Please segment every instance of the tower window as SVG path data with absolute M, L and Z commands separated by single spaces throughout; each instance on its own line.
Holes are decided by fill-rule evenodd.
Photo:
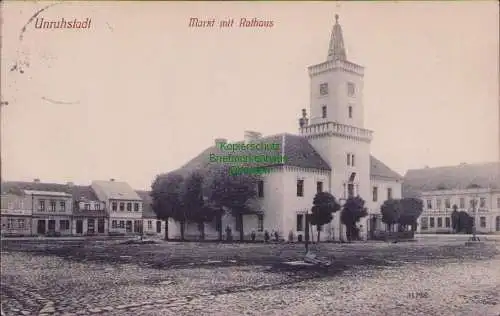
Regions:
M 328 83 L 321 83 L 319 87 L 320 91 L 319 91 L 321 96 L 327 95 L 328 93 Z
M 351 164 L 351 155 L 349 152 L 347 155 L 347 165 L 350 166 Z
M 349 118 L 352 118 L 353 114 L 353 107 L 351 106 L 348 107 L 348 112 Z
M 322 118 L 326 118 L 327 116 L 327 108 L 326 106 L 322 106 Z
M 347 84 L 347 93 L 349 97 L 353 97 L 355 94 L 355 87 L 354 83 L 350 82 L 348 83 Z

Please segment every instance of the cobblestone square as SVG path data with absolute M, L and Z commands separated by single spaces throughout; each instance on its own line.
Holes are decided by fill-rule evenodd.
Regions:
M 268 244 L 164 243 L 148 245 L 124 245 L 117 242 L 38 242 L 4 243 L 2 247 L 1 299 L 4 315 L 283 315 L 500 315 L 500 265 L 498 241 L 489 241 L 482 247 L 465 247 L 463 241 L 446 239 L 393 244 L 388 243 L 332 244 L 313 245 L 312 250 L 334 261 L 333 266 L 327 270 L 286 270 L 281 263 L 287 260 L 298 260 L 303 254 L 303 244 Z

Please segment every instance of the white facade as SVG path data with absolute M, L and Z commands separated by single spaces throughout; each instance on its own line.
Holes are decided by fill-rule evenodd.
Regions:
M 455 204 L 457 207 L 457 211 L 465 211 L 471 216 L 475 218 L 477 233 L 500 233 L 500 190 L 488 188 L 472 188 L 470 189 L 439 190 L 422 192 L 420 197 L 424 205 L 424 210 L 422 214 L 419 218 L 418 232 L 425 233 L 449 233 L 453 232 L 451 221 L 451 215 Z
M 253 231 L 259 234 L 266 230 L 270 233 L 277 230 L 281 237 L 287 239 L 290 232 L 294 234 L 296 241 L 298 235 L 304 235 L 305 214 L 311 210 L 313 199 L 317 191 L 317 183 L 321 182 L 323 191 L 329 192 L 339 201 L 358 195 L 366 201 L 366 206 L 371 214 L 380 214 L 380 206 L 386 199 L 387 190 L 391 188 L 393 198 L 401 198 L 401 177 L 379 162 L 392 175 L 382 177 L 372 174 L 373 160 L 370 153 L 370 145 L 373 132 L 364 128 L 363 84 L 364 68 L 346 60 L 342 31 L 337 19 L 333 28 L 327 60 L 319 64 L 309 67 L 310 85 L 310 120 L 304 109 L 299 133 L 314 149 L 329 167 L 329 170 L 313 167 L 303 168 L 291 164 L 273 168 L 271 173 L 263 175 L 264 189 L 264 196 L 260 198 L 260 206 L 264 219 L 259 223 L 259 215 L 244 216 L 244 231 L 246 237 Z M 332 222 L 324 227 L 321 234 L 322 240 L 336 240 L 345 235 L 345 227 L 339 221 L 340 211 L 335 214 Z M 169 235 L 174 237 L 179 235 L 179 225 L 172 221 L 169 225 Z M 235 229 L 234 220 L 230 216 L 223 220 L 223 231 L 228 224 Z M 190 225 L 185 234 L 197 233 L 197 225 Z M 303 181 L 303 196 L 298 196 L 298 181 Z M 378 188 L 378 199 L 374 202 L 372 194 L 374 185 Z M 258 133 L 245 133 L 245 141 L 249 136 L 261 137 Z M 366 217 L 360 224 L 364 226 L 365 237 L 367 232 Z M 285 148 L 285 136 L 281 145 Z M 239 235 L 233 228 L 233 236 Z M 312 233 L 316 239 L 315 226 Z

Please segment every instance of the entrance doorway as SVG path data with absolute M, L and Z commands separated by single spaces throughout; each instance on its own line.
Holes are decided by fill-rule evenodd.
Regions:
M 98 232 L 99 234 L 103 234 L 105 231 L 105 220 L 103 218 L 99 218 L 101 219 L 98 219 Z
M 48 231 L 51 232 L 55 232 L 56 222 L 55 220 L 49 220 L 48 223 Z
M 38 220 L 37 223 L 37 234 L 42 234 L 42 235 L 46 233 L 46 224 L 45 220 Z
M 159 221 L 156 221 L 156 231 L 157 233 L 161 233 L 161 223 L 162 225 L 161 221 L 157 220 Z
M 80 219 L 76 221 L 76 234 L 83 234 L 83 220 Z

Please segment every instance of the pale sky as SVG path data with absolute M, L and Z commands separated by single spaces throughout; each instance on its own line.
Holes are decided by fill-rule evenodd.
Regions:
M 403 176 L 407 169 L 499 160 L 499 58 L 498 7 L 497 2 L 357 2 L 336 4 L 331 2 L 178 2 L 79 2 L 57 4 L 37 16 L 46 20 L 91 19 L 91 29 L 35 29 L 33 20 L 19 41 L 20 31 L 34 13 L 49 3 L 7 2 L 2 5 L 2 35 L 1 86 L 2 100 L 10 103 L 2 109 L 2 179 L 30 181 L 38 177 L 44 182 L 73 182 L 80 185 L 111 178 L 127 182 L 137 189 L 148 189 L 156 174 L 177 168 L 213 144 L 215 138 L 226 138 L 232 141 L 242 140 L 245 129 L 267 134 L 298 133 L 298 120 L 302 108 L 309 108 L 309 79 L 306 67 L 325 61 L 335 13 L 339 13 L 349 60 L 366 67 L 363 98 L 366 128 L 374 131 L 371 153 Z M 248 17 L 275 21 L 272 28 L 193 29 L 188 27 L 190 17 L 222 19 Z M 23 74 L 9 69 L 17 62 L 26 63 Z

